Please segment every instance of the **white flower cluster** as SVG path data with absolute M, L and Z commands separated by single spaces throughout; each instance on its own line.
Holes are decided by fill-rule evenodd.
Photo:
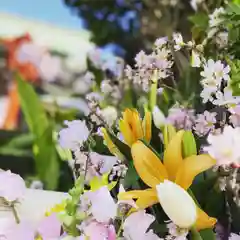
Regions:
M 236 104 L 240 101 L 240 97 L 235 97 L 232 95 L 232 91 L 229 85 L 229 81 L 230 79 L 229 75 L 230 71 L 230 67 L 228 65 L 224 65 L 220 60 L 216 61 L 210 59 L 205 63 L 203 71 L 200 73 L 203 78 L 201 81 L 201 86 L 202 84 L 203 89 L 200 95 L 203 99 L 203 103 L 205 103 L 209 101 L 216 105 L 222 106 L 220 105 Z M 222 91 L 222 88 L 223 84 L 228 86 L 226 86 Z
M 218 27 L 223 21 L 224 20 L 223 16 L 225 13 L 225 11 L 223 7 L 219 7 L 221 8 L 216 8 L 212 14 L 210 15 L 209 16 L 209 24 L 210 28 Z
M 126 67 L 125 72 L 127 78 L 133 81 L 133 84 L 141 87 L 144 91 L 148 92 L 152 81 L 156 81 L 162 79 L 164 79 L 171 75 L 171 68 L 173 64 L 170 48 L 169 50 L 168 45 L 168 38 L 160 38 L 155 41 L 154 48 L 152 53 L 148 55 L 143 51 L 141 51 L 136 55 L 135 62 L 136 60 L 135 69 L 133 69 L 129 66 Z
M 210 15 L 209 16 L 209 30 L 207 36 L 208 40 L 209 39 L 213 38 L 214 41 L 218 47 L 219 48 L 221 49 L 226 47 L 228 43 L 228 33 L 226 29 L 222 27 L 222 24 L 224 20 L 224 16 L 225 12 L 224 8 L 220 7 L 220 8 L 215 9 L 213 13 Z

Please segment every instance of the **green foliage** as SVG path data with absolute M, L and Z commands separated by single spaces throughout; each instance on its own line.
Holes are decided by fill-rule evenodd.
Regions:
M 128 168 L 126 175 L 124 178 L 124 187 L 126 188 L 135 187 L 133 188 L 138 188 L 138 183 L 139 177 L 133 164 L 131 163 Z
M 228 61 L 229 64 L 231 68 L 231 78 L 230 85 L 233 91 L 233 95 L 235 96 L 239 96 L 240 94 L 240 60 L 237 59 L 233 61 Z
M 39 176 L 46 186 L 47 189 L 56 189 L 58 183 L 59 171 L 59 166 L 58 155 L 56 150 L 55 143 L 53 136 L 53 124 L 49 121 L 42 105 L 39 99 L 32 86 L 25 81 L 19 76 L 17 76 L 17 81 L 19 97 L 22 110 L 30 131 L 34 137 L 34 147 L 33 151 L 35 158 L 36 169 Z
M 184 158 L 189 157 L 193 155 L 196 155 L 197 153 L 197 149 L 195 139 L 193 133 L 192 135 L 192 131 L 187 131 L 185 132 L 184 133 L 183 137 L 182 148 L 183 156 Z
M 208 21 L 209 19 L 207 14 L 203 12 L 199 12 L 189 17 L 189 21 L 190 21 L 195 25 L 192 28 L 192 35 L 193 39 L 202 40 L 204 37 L 206 33 L 207 27 L 208 29 Z

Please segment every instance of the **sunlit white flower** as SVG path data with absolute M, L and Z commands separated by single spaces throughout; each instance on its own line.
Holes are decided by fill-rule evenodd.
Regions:
M 212 14 L 210 15 L 209 16 L 209 24 L 210 28 L 219 26 L 223 21 L 224 20 L 223 16 L 225 13 L 225 11 L 223 7 L 219 7 L 221 8 L 216 8 Z
M 221 92 L 219 91 L 222 83 L 222 81 L 227 81 L 231 78 L 229 76 L 230 68 L 228 65 L 224 67 L 224 64 L 219 61 L 213 62 L 215 61 L 211 59 L 210 58 L 204 66 L 204 70 L 200 73 L 203 78 L 201 81 L 201 83 L 203 87 L 202 93 L 200 94 L 203 99 L 203 103 L 205 103 L 208 101 L 212 101 L 214 100 L 213 96 L 214 94 L 218 94 L 217 99 L 222 99 Z
M 233 128 L 230 126 L 225 126 L 223 132 L 220 134 L 215 135 L 211 134 L 209 135 L 207 139 L 209 146 L 204 147 L 204 151 L 206 152 L 217 161 L 217 165 L 219 166 L 224 165 L 232 165 L 230 164 L 239 165 L 240 163 L 240 153 L 239 149 L 240 133 L 240 128 Z
M 193 200 L 189 194 L 183 188 L 176 184 L 168 180 L 164 180 L 164 182 L 156 186 L 157 193 L 159 197 L 159 201 L 163 209 L 168 216 L 174 224 L 175 224 L 181 228 L 189 228 L 195 224 L 197 217 L 197 211 L 196 206 Z
M 175 44 L 174 47 L 175 51 L 177 51 L 181 49 L 185 44 L 183 41 L 183 38 L 181 34 L 179 33 L 173 33 L 173 39 Z
M 217 88 L 213 86 L 214 87 L 210 86 L 205 86 L 204 84 L 202 92 L 200 94 L 203 103 L 207 103 L 208 101 L 212 102 L 214 100 L 213 95 L 214 94 L 216 93 L 217 89 Z
M 211 59 L 210 58 L 204 66 L 204 70 L 200 73 L 203 78 L 202 83 L 202 84 L 214 87 L 220 86 L 220 85 L 223 79 L 224 80 L 228 81 L 230 78 L 229 76 L 230 68 L 227 64 L 227 66 L 223 66 L 225 65 L 220 62 L 222 61 L 213 62 L 215 61 Z
M 86 125 L 85 121 L 76 120 L 72 121 L 65 121 L 64 124 L 68 127 L 63 129 L 59 132 L 59 143 L 61 147 L 67 149 L 76 150 L 82 146 L 83 142 L 84 142 L 88 139 L 89 135 L 89 130 Z
M 225 89 L 224 87 L 223 94 L 221 91 L 217 91 L 215 95 L 216 97 L 217 98 L 213 100 L 213 104 L 221 106 L 223 105 L 227 105 L 236 104 L 240 103 L 240 97 L 238 96 L 233 96 L 232 91 L 232 89 L 228 87 L 226 87 Z

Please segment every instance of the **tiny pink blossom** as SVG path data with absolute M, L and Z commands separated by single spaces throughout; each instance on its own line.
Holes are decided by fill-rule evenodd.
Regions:
M 23 197 L 24 194 L 26 189 L 24 180 L 20 177 L 20 175 L 12 173 L 11 172 L 9 169 L 8 171 L 4 171 L 0 172 L 0 182 L 4 184 L 1 184 L 0 187 L 0 196 L 4 198 L 6 200 L 10 202 L 14 201 Z

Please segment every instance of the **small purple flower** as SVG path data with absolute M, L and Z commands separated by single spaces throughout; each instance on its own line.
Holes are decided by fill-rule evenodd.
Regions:
M 65 121 L 64 124 L 67 125 L 67 128 L 62 129 L 59 133 L 59 144 L 60 144 L 62 148 L 69 149 L 73 150 L 73 151 L 78 149 L 78 148 L 82 146 L 83 142 L 84 142 L 88 139 L 89 135 L 89 131 L 85 123 L 85 121 L 75 120 L 73 121 Z

